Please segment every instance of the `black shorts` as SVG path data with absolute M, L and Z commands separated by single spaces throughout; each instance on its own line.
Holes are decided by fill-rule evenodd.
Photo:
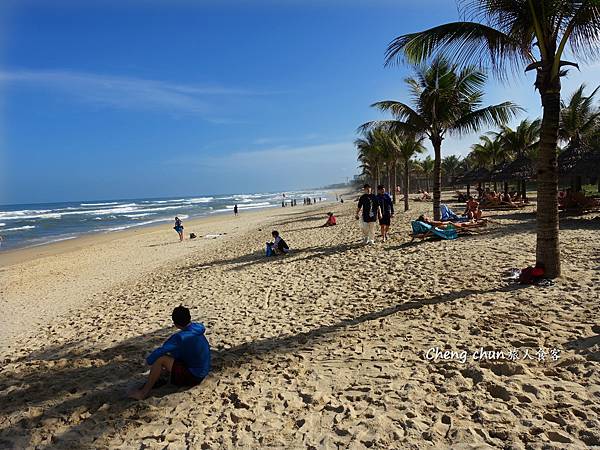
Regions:
M 390 226 L 391 222 L 391 216 L 384 216 L 379 220 L 379 224 L 381 225 L 385 225 Z
M 171 384 L 178 386 L 194 386 L 198 384 L 202 381 L 202 378 L 198 378 L 192 374 L 189 370 L 181 361 L 175 360 L 172 367 L 170 376 L 170 380 Z

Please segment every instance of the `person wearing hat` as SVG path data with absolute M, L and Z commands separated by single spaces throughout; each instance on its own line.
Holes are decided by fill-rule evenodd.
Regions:
M 189 309 L 183 306 L 177 306 L 172 313 L 172 319 L 174 324 L 180 331 L 172 335 L 164 344 L 149 355 L 146 360 L 151 367 L 147 382 L 141 389 L 135 389 L 129 392 L 128 396 L 133 399 L 142 400 L 146 398 L 153 387 L 163 374 L 168 374 L 170 382 L 177 386 L 193 386 L 199 384 L 209 373 L 211 366 L 211 356 L 210 347 L 205 335 L 205 326 L 201 323 L 192 323 Z

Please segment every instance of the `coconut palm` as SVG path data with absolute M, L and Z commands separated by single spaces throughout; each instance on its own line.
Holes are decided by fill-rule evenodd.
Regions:
M 442 170 L 445 176 L 450 179 L 453 184 L 457 174 L 460 166 L 461 161 L 460 157 L 454 155 L 450 155 L 443 158 L 441 164 Z
M 442 143 L 447 135 L 461 135 L 475 131 L 486 125 L 495 126 L 505 123 L 521 109 L 510 102 L 482 108 L 483 87 L 487 78 L 484 72 L 472 66 L 460 69 L 443 58 L 437 58 L 428 66 L 417 67 L 415 75 L 405 80 L 412 95 L 414 108 L 404 103 L 396 101 L 387 101 L 377 102 L 373 106 L 383 111 L 391 113 L 395 119 L 365 123 L 360 129 L 369 129 L 386 126 L 390 131 L 428 137 L 434 149 L 434 158 L 433 211 L 435 220 L 440 220 L 441 178 L 441 153 Z
M 443 55 L 461 64 L 491 65 L 493 74 L 505 79 L 519 68 L 536 71 L 535 87 L 539 92 L 543 109 L 540 143 L 537 160 L 537 174 L 538 192 L 536 260 L 545 267 L 546 276 L 554 278 L 560 275 L 560 257 L 558 231 L 558 205 L 556 200 L 558 184 L 557 157 L 557 147 L 560 112 L 561 77 L 566 74 L 565 66 L 577 66 L 576 63 L 561 60 L 567 49 L 576 57 L 586 60 L 595 59 L 600 52 L 600 1 L 594 0 L 458 0 L 459 10 L 464 20 L 442 25 L 420 32 L 403 35 L 392 41 L 387 49 L 387 64 L 404 58 L 412 64 L 419 64 L 430 58 L 436 58 Z
M 501 144 L 500 139 L 492 133 L 488 133 L 488 135 L 479 136 L 480 142 L 472 145 L 471 150 L 474 160 L 477 161 L 479 166 L 491 169 L 497 166 L 497 164 L 506 160 L 508 155 L 505 148 Z M 494 181 L 494 190 L 498 190 L 496 181 Z M 490 138 L 490 134 L 495 138 Z
M 422 171 L 425 176 L 426 188 L 427 191 L 430 191 L 430 186 L 429 182 L 433 173 L 434 169 L 434 161 L 429 154 L 428 156 L 419 162 L 419 165 Z
M 501 127 L 499 132 L 495 133 L 497 137 L 505 151 L 506 155 L 513 157 L 516 161 L 526 158 L 533 159 L 535 151 L 539 143 L 541 121 L 538 119 L 532 121 L 524 118 L 514 130 L 507 126 Z M 526 178 L 519 179 L 521 196 L 525 201 L 527 197 L 526 192 Z
M 598 129 L 600 121 L 600 112 L 594 103 L 594 97 L 600 87 L 595 88 L 590 95 L 584 96 L 585 84 L 582 84 L 576 91 L 572 93 L 566 102 L 561 102 L 561 108 L 558 134 L 560 140 L 567 143 L 567 147 L 573 145 L 578 147 L 588 142 Z
M 384 161 L 384 157 L 382 149 L 382 143 L 383 137 L 380 130 L 370 130 L 364 133 L 363 137 L 356 139 L 354 143 L 358 151 L 358 160 L 365 176 L 374 184 L 378 184 L 382 166 Z
M 404 172 L 403 182 L 404 200 L 404 209 L 405 211 L 409 210 L 409 200 L 410 174 L 411 162 L 416 155 L 424 152 L 425 148 L 422 143 L 425 137 L 416 138 L 413 136 L 402 136 L 396 135 L 396 141 L 398 144 L 398 153 L 403 164 Z

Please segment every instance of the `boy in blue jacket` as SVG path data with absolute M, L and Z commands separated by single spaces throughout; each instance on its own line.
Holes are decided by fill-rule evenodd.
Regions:
M 177 386 L 193 386 L 199 384 L 210 371 L 211 361 L 210 347 L 205 335 L 205 326 L 200 323 L 192 323 L 189 309 L 179 305 L 172 311 L 172 319 L 175 325 L 180 331 L 173 335 L 159 348 L 153 351 L 146 359 L 151 368 L 146 384 L 140 389 L 136 389 L 129 392 L 129 397 L 139 400 L 146 398 L 152 388 L 164 372 L 170 373 L 170 382 Z

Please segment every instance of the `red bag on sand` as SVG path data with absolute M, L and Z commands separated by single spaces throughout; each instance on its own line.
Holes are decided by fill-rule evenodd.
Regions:
M 519 278 L 519 284 L 534 284 L 542 278 L 544 274 L 544 269 L 540 267 L 533 267 L 529 266 L 521 271 Z

